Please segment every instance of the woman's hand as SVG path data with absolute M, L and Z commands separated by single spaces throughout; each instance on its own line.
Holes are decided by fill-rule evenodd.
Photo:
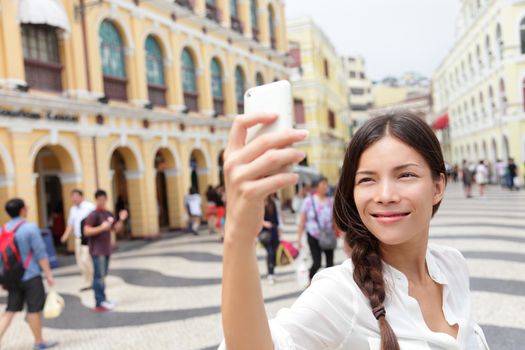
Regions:
M 241 115 L 235 119 L 230 132 L 228 145 L 224 153 L 224 172 L 228 204 L 225 239 L 237 242 L 242 241 L 252 243 L 262 226 L 264 211 L 264 197 L 281 189 L 296 184 L 298 180 L 298 175 L 287 171 L 287 167 L 295 163 L 298 163 L 306 156 L 301 152 L 290 147 L 295 143 L 304 140 L 308 135 L 307 130 L 297 130 L 291 129 L 262 135 L 245 145 L 247 129 L 257 124 L 270 124 L 277 119 L 277 115 L 256 114 L 258 115 Z
M 271 222 L 267 221 L 263 221 L 263 227 L 267 229 L 271 229 L 273 226 Z

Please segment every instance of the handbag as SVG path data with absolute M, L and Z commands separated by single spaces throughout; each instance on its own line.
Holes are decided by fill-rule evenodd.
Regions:
M 316 208 L 315 207 L 315 199 L 311 196 L 312 203 L 317 224 L 320 230 L 319 245 L 322 250 L 334 250 L 337 246 L 337 238 L 334 230 L 331 224 L 328 229 L 323 229 L 319 221 Z
M 260 243 L 264 245 L 266 245 L 270 243 L 271 239 L 271 234 L 270 230 L 266 229 L 264 229 L 259 233 L 258 238 Z

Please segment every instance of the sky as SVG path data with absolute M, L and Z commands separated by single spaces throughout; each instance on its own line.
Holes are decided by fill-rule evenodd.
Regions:
M 456 23 L 461 0 L 285 0 L 287 18 L 294 18 L 306 15 L 312 17 L 316 24 L 323 29 L 334 45 L 340 55 L 352 55 L 359 54 L 365 58 L 367 73 L 372 80 L 380 80 L 387 76 L 401 77 L 404 72 L 414 71 L 430 78 L 434 69 L 440 64 L 454 43 Z

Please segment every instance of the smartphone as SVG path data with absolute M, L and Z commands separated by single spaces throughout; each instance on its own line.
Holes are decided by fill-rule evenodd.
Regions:
M 250 142 L 257 137 L 267 133 L 293 128 L 292 102 L 291 84 L 286 79 L 252 88 L 245 92 L 244 99 L 245 114 L 265 113 L 278 114 L 278 119 L 270 125 L 257 125 L 248 129 L 247 132 L 246 143 Z

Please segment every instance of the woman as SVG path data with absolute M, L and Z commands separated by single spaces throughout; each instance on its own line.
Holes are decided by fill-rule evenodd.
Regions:
M 483 160 L 480 160 L 478 165 L 476 167 L 475 176 L 476 182 L 479 186 L 479 193 L 480 197 L 484 198 L 485 196 L 485 187 L 488 182 L 489 176 L 489 171 Z
M 270 232 L 270 238 L 268 242 L 262 242 L 267 252 L 267 277 L 268 283 L 272 285 L 275 283 L 274 274 L 274 270 L 276 263 L 276 254 L 280 241 L 280 230 L 279 232 L 280 221 L 278 208 L 272 194 L 266 197 L 265 202 L 264 212 L 263 231 Z
M 209 185 L 206 192 L 207 205 L 206 212 L 208 228 L 210 234 L 214 234 L 217 226 L 216 219 L 217 213 L 217 209 L 218 193 L 214 190 L 213 186 Z
M 326 250 L 322 250 L 319 243 L 321 227 L 324 229 L 333 224 L 333 200 L 326 196 L 328 189 L 328 180 L 324 177 L 321 178 L 312 184 L 316 194 L 305 197 L 300 210 L 300 219 L 298 227 L 298 239 L 297 244 L 300 250 L 302 247 L 302 236 L 305 229 L 307 234 L 307 240 L 313 260 L 309 275 L 311 280 L 321 266 L 321 256 L 323 251 L 326 259 L 326 266 L 329 267 L 333 266 L 334 253 L 334 249 Z
M 275 116 L 261 115 L 239 117 L 232 126 L 225 164 L 227 189 L 230 200 L 224 252 L 222 308 L 224 334 L 228 349 L 379 349 L 384 350 L 405 349 L 455 349 L 488 350 L 483 333 L 473 320 L 466 262 L 457 250 L 428 244 L 429 225 L 441 202 L 446 184 L 444 163 L 439 143 L 431 128 L 417 116 L 399 113 L 370 119 L 357 131 L 348 148 L 334 202 L 335 223 L 345 234 L 346 243 L 351 247 L 352 257 L 341 265 L 327 269 L 316 275 L 311 285 L 290 308 L 282 311 L 268 324 L 261 291 L 253 240 L 262 224 L 265 195 L 297 182 L 297 175 L 280 172 L 288 166 L 300 161 L 304 155 L 289 146 L 306 138 L 306 134 L 296 129 L 265 135 L 244 146 L 246 129 L 259 123 L 266 124 L 275 121 Z

